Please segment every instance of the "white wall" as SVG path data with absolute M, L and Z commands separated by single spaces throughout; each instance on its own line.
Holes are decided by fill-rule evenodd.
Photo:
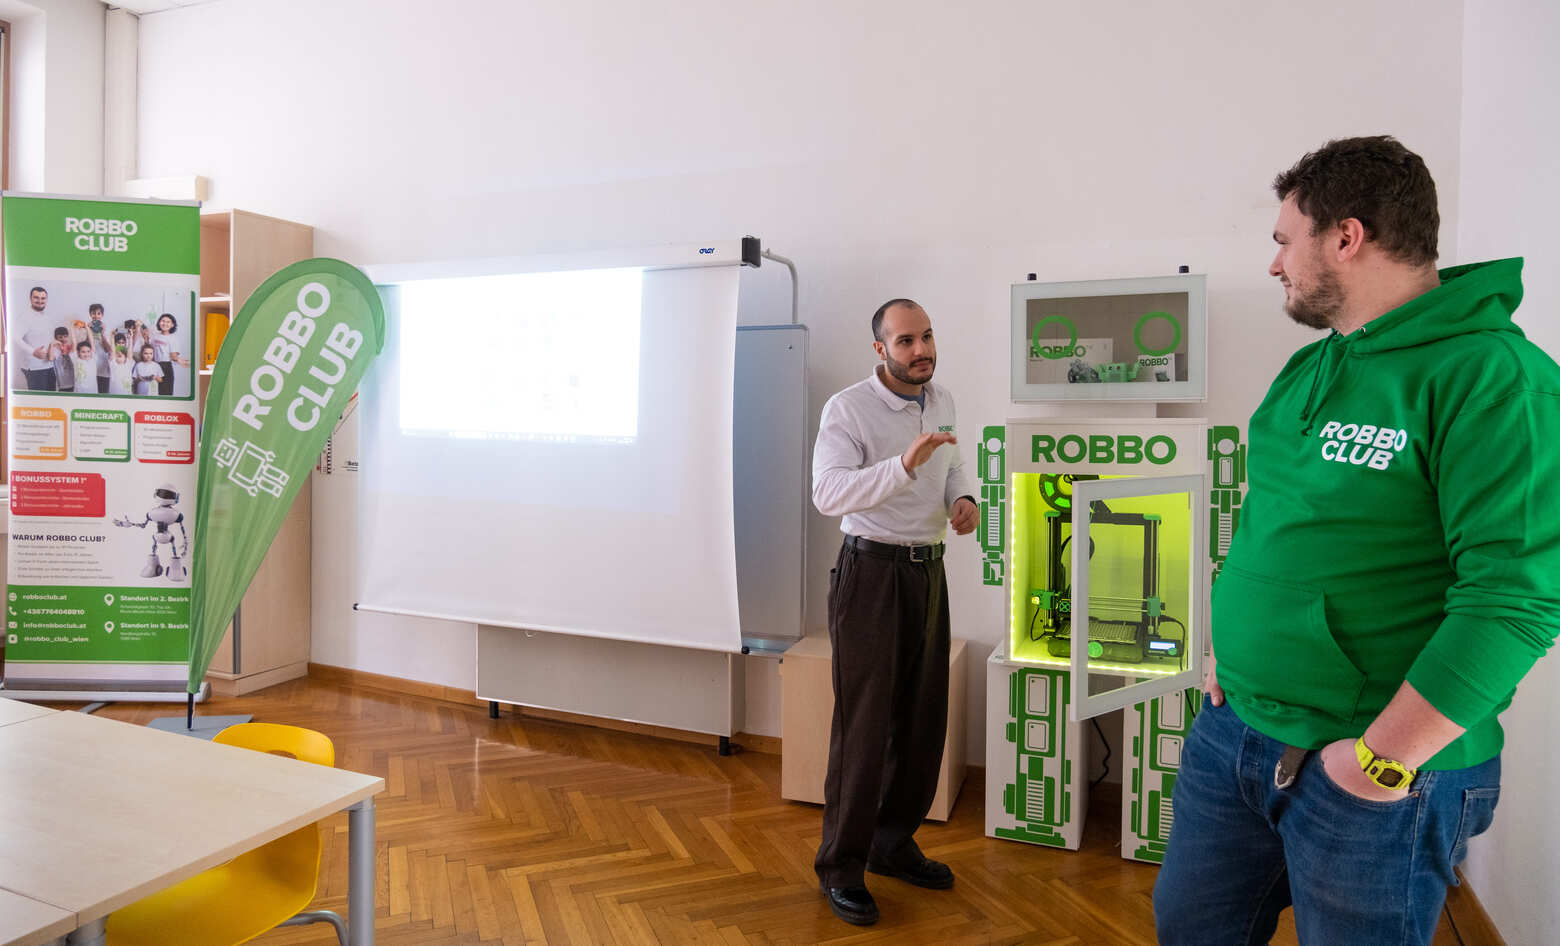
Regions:
M 103 180 L 104 4 L 98 0 L 0 0 L 0 18 L 12 24 L 12 121 L 10 151 L 10 189 L 22 191 L 86 194 L 100 194 Z
M 139 174 L 149 177 L 196 173 L 211 177 L 213 201 L 315 224 L 317 252 L 369 263 L 694 241 L 753 233 L 800 265 L 803 320 L 811 326 L 812 408 L 871 369 L 869 315 L 883 299 L 906 294 L 926 305 L 940 336 L 938 378 L 958 396 L 965 458 L 972 463 L 979 429 L 1016 413 L 1007 398 L 1008 285 L 1033 270 L 1046 280 L 1172 273 L 1182 262 L 1208 274 L 1216 376 L 1205 412 L 1215 421 L 1243 423 L 1286 356 L 1310 337 L 1280 314 L 1280 290 L 1266 277 L 1276 205 L 1267 186 L 1275 173 L 1330 137 L 1390 131 L 1424 155 L 1442 185 L 1447 259 L 1455 259 L 1462 7 L 1456 0 L 1286 5 L 1237 2 L 1098 4 L 876 2 L 742 5 L 706 0 L 670 4 L 461 2 L 429 17 L 425 4 L 377 0 L 228 0 L 146 16 L 141 25 Z M 316 478 L 314 660 L 468 688 L 474 684 L 472 629 L 351 613 L 351 477 Z M 972 639 L 968 743 L 978 762 L 984 743 L 984 656 L 1005 633 L 1002 592 L 982 586 L 974 538 L 954 539 L 949 567 L 955 634 Z M 822 632 L 827 569 L 838 544 L 837 521 L 812 517 L 809 632 Z M 785 277 L 768 266 L 744 281 L 744 320 L 785 318 Z M 776 688 L 753 685 L 748 728 L 774 733 Z
M 1468 259 L 1524 256 L 1525 298 L 1515 318 L 1529 338 L 1560 359 L 1560 233 L 1555 229 L 1560 196 L 1554 156 L 1560 153 L 1560 112 L 1554 104 L 1560 71 L 1553 49 L 1560 40 L 1560 7 L 1545 0 L 1468 0 L 1464 10 L 1461 201 L 1458 240 Z M 1552 655 L 1538 663 L 1519 688 L 1514 704 L 1501 718 L 1507 734 L 1502 794 L 1492 830 L 1472 844 L 1464 872 L 1509 944 L 1560 943 L 1560 902 L 1554 895 L 1560 864 L 1560 822 L 1555 813 L 1555 786 L 1560 780 L 1560 762 L 1553 748 L 1560 729 L 1560 660 Z

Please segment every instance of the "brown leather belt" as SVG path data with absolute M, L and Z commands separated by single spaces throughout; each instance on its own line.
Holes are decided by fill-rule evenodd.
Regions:
M 1301 768 L 1312 750 L 1286 745 L 1284 751 L 1275 767 L 1274 778 L 1275 787 L 1280 790 L 1288 789 L 1294 782 Z

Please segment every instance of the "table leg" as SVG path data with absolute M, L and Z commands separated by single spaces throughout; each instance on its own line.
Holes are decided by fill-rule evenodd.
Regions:
M 103 946 L 106 942 L 106 916 L 92 921 L 68 934 L 64 941 L 69 946 Z
M 349 827 L 348 946 L 373 946 L 375 927 L 375 864 L 376 848 L 373 798 L 368 798 L 348 809 Z

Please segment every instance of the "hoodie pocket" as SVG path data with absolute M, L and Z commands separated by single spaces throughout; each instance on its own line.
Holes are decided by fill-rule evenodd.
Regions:
M 1275 712 L 1302 715 L 1319 712 L 1345 722 L 1353 719 L 1366 678 L 1340 649 L 1327 623 L 1322 590 L 1254 574 L 1226 565 L 1216 583 L 1212 616 L 1218 681 L 1240 698 Z

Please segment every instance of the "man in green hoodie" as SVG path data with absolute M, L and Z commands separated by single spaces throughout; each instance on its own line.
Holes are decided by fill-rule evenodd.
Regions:
M 1560 633 L 1560 389 L 1560 368 L 1510 321 L 1522 295 L 1520 258 L 1436 270 L 1438 215 L 1434 184 L 1421 158 L 1386 136 L 1331 141 L 1276 178 L 1278 252 L 1268 272 L 1282 282 L 1291 319 L 1329 334 L 1291 357 L 1249 423 L 1249 492 L 1238 531 L 1214 592 L 1207 697 L 1186 745 L 1174 795 L 1174 826 L 1154 897 L 1160 942 L 1166 946 L 1266 943 L 1282 910 L 1292 904 L 1304 944 L 1428 943 L 1469 838 L 1489 827 L 1498 795 L 1502 730 L 1498 720 L 1523 676 Z

